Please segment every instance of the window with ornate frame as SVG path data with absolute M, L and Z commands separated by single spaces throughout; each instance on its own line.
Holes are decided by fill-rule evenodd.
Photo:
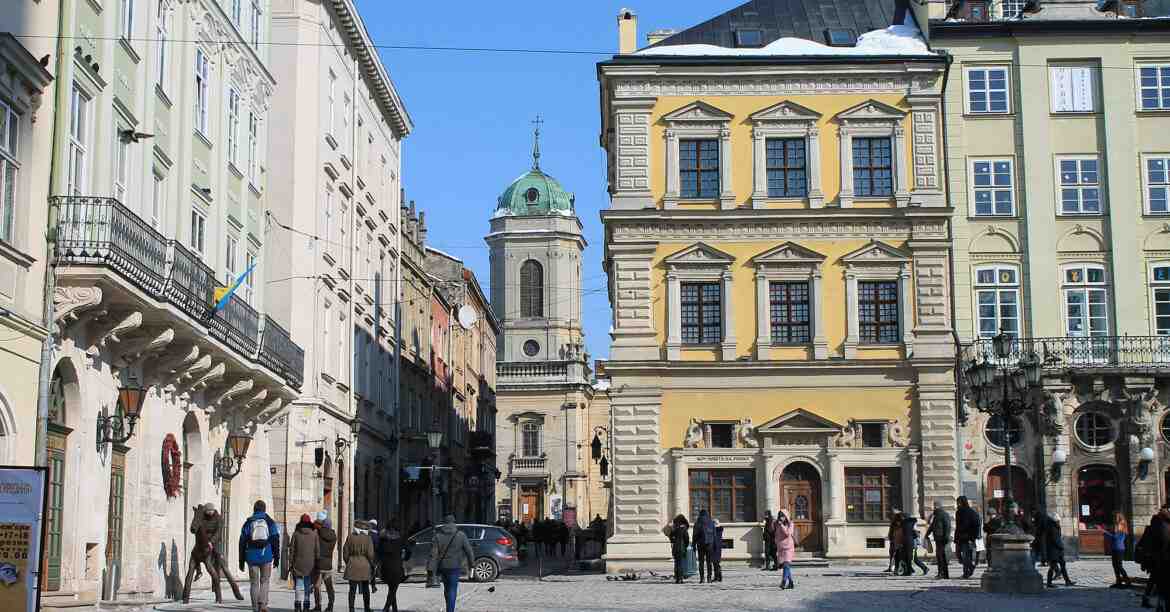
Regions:
M 520 316 L 526 318 L 538 318 L 544 316 L 544 308 L 543 267 L 538 261 L 529 259 L 520 266 Z
M 717 139 L 679 139 L 679 169 L 680 197 L 684 199 L 716 199 L 720 191 L 719 178 L 719 148 Z
M 681 286 L 681 327 L 683 344 L 717 344 L 722 336 L 722 327 L 721 312 L 722 308 L 721 287 L 720 282 L 683 282 Z
M 974 271 L 975 317 L 975 332 L 978 337 L 989 338 L 1002 332 L 1012 336 L 1020 336 L 1020 284 L 1018 266 L 1003 264 L 977 267 Z
M 1116 429 L 1111 419 L 1101 412 L 1089 411 L 1079 414 L 1074 423 L 1074 431 L 1078 442 L 1091 450 L 1100 450 L 1112 444 L 1116 438 Z
M 521 456 L 526 457 L 539 457 L 542 452 L 542 442 L 543 424 L 537 421 L 524 421 L 521 426 Z
M 984 427 L 984 433 L 987 440 L 991 445 L 1002 449 L 1008 441 L 1013 448 L 1021 443 L 1023 438 L 1023 425 L 1017 416 L 1006 421 L 1002 415 L 990 415 Z
M 1163 215 L 1170 214 L 1170 154 L 1163 153 L 1161 154 L 1144 154 L 1142 162 L 1142 176 L 1144 187 L 1145 210 L 1147 214 L 1156 215 Z
M 688 475 L 691 520 L 697 519 L 699 512 L 704 509 L 708 510 L 712 517 L 722 523 L 752 523 L 756 521 L 756 474 L 754 469 L 690 469 Z
M 822 267 L 826 256 L 792 242 L 786 242 L 752 258 L 751 263 L 755 269 L 757 306 L 756 335 L 756 358 L 762 360 L 770 359 L 772 347 L 787 345 L 812 345 L 814 359 L 828 359 L 828 348 L 823 324 Z M 780 304 L 784 305 L 783 313 L 776 311 Z M 792 335 L 794 329 L 799 333 Z M 777 293 L 782 288 L 783 294 Z
M 680 360 L 682 347 L 690 342 L 684 340 L 684 316 L 689 321 L 686 339 L 693 339 L 693 327 L 697 323 L 700 343 L 707 343 L 716 338 L 713 331 L 705 335 L 703 329 L 709 326 L 712 330 L 718 322 L 718 339 L 717 346 L 722 360 L 733 360 L 735 356 L 734 322 L 732 304 L 730 265 L 736 260 L 730 255 L 703 243 L 697 243 L 667 257 L 663 262 L 667 270 L 667 360 Z M 705 322 L 701 319 L 693 322 L 693 306 L 684 305 L 684 284 L 694 288 L 687 290 L 688 301 L 693 293 L 703 303 L 698 307 L 702 311 L 715 309 Z M 701 289 L 715 284 L 716 289 Z M 717 296 L 719 302 L 717 306 L 713 298 Z
M 1152 304 L 1152 327 L 1155 334 L 1161 336 L 1170 336 L 1170 262 L 1155 262 L 1150 265 L 1150 274 L 1149 279 Z
M 0 100 L 0 241 L 12 243 L 15 232 L 15 211 L 17 204 L 17 188 L 20 164 L 18 148 L 19 140 L 18 136 L 21 124 L 21 116 Z
M 751 115 L 754 164 L 752 206 L 758 208 L 771 199 L 807 199 L 810 208 L 824 207 L 824 195 L 821 189 L 819 129 L 817 125 L 823 115 L 788 100 L 766 108 Z
M 846 521 L 853 523 L 887 523 L 895 509 L 901 508 L 901 472 L 899 468 L 892 467 L 878 468 L 859 468 L 845 467 Z
M 907 112 L 872 99 L 838 113 L 836 120 L 839 124 L 841 189 L 840 206 L 844 208 L 852 207 L 855 200 L 893 200 L 898 207 L 909 206 L 910 196 L 907 181 L 909 170 L 907 166 L 904 122 Z
M 667 126 L 663 133 L 666 141 L 665 149 L 666 189 L 663 199 L 665 208 L 676 208 L 681 200 L 694 198 L 719 201 L 721 210 L 735 208 L 735 196 L 732 185 L 732 169 L 734 164 L 731 155 L 730 128 L 731 114 L 697 100 L 665 115 L 660 120 Z M 707 190 L 688 191 L 683 189 L 683 152 L 688 143 L 711 141 L 707 159 L 716 159 L 718 183 L 709 178 L 708 186 L 717 183 L 717 194 Z M 694 158 L 699 163 L 704 157 L 701 143 L 693 156 L 689 154 L 688 159 Z M 701 177 L 709 170 L 699 169 L 700 181 L 698 185 L 702 186 Z
M 911 258 L 892 246 L 876 241 L 841 258 L 846 268 L 847 331 L 844 349 L 846 359 L 856 358 L 860 346 L 871 345 L 884 346 L 900 343 L 908 349 L 912 346 L 911 322 L 912 318 L 912 285 L 910 273 Z

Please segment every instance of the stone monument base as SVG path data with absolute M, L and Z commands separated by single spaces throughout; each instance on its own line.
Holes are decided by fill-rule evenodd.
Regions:
M 1035 594 L 1045 591 L 1042 577 L 1031 562 L 1030 547 L 1033 537 L 1025 534 L 993 534 L 988 537 L 988 552 L 993 565 L 982 575 L 981 585 L 984 592 Z

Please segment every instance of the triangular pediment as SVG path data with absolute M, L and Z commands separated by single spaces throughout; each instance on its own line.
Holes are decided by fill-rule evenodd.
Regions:
M 843 426 L 839 424 L 801 408 L 797 408 L 769 421 L 758 428 L 758 432 L 762 434 L 807 433 L 839 433 Z
M 827 259 L 824 255 L 795 243 L 789 241 L 753 257 L 750 262 L 755 265 L 774 263 L 782 264 L 803 263 L 820 263 Z
M 877 241 L 873 241 L 865 246 L 842 257 L 842 261 L 848 263 L 879 263 L 883 262 L 896 263 L 905 263 L 911 260 L 910 256 L 893 246 Z
M 731 255 L 704 243 L 700 242 L 685 248 L 671 255 L 664 260 L 666 264 L 711 264 L 730 265 L 736 259 Z
M 733 116 L 729 113 L 701 101 L 697 101 L 686 105 L 667 114 L 662 117 L 663 121 L 674 122 L 686 122 L 693 121 L 700 122 L 723 121 L 730 121 Z
M 752 114 L 748 118 L 754 122 L 773 121 L 816 121 L 823 115 L 813 110 L 791 101 L 783 101 Z
M 840 120 L 899 120 L 905 116 L 906 112 L 894 107 L 875 100 L 868 100 L 859 104 L 849 108 L 836 115 L 836 118 Z

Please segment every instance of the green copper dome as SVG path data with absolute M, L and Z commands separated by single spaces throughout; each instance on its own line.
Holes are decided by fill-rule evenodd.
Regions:
M 575 196 L 565 191 L 557 180 L 543 173 L 537 166 L 518 178 L 499 196 L 495 216 L 515 216 L 556 214 L 570 216 L 575 215 L 574 208 Z

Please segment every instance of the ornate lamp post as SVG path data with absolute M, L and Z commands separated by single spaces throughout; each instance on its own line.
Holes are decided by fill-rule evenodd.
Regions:
M 230 480 L 240 473 L 243 462 L 247 455 L 252 439 L 250 435 L 238 431 L 228 434 L 228 446 L 231 450 L 232 456 L 218 454 L 215 465 L 216 473 L 221 479 Z
M 99 452 L 105 444 L 122 444 L 128 441 L 133 435 L 136 422 L 140 416 L 146 394 L 146 390 L 132 381 L 129 385 L 118 389 L 118 404 L 122 410 L 117 410 L 111 415 L 103 408 L 97 418 L 97 444 Z
M 441 454 L 440 450 L 443 438 L 443 433 L 439 431 L 430 431 L 426 434 L 429 447 L 435 456 L 434 463 L 431 469 L 432 507 L 432 521 L 436 526 L 442 523 L 442 518 L 439 506 L 440 496 L 439 475 L 443 469 L 441 466 Z

